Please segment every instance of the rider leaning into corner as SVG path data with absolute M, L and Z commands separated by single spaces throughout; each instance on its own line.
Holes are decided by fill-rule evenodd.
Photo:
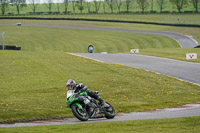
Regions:
M 75 93 L 87 92 L 88 95 L 93 98 L 99 101 L 99 102 L 101 106 L 106 108 L 107 107 L 110 105 L 106 104 L 104 100 L 100 98 L 101 97 L 97 94 L 99 93 L 96 93 L 88 89 L 88 86 L 83 85 L 82 83 L 76 84 L 76 82 L 74 80 L 70 79 L 66 82 L 66 88 L 67 86 L 68 90 L 74 90 Z M 78 100 L 83 101 L 85 100 L 81 98 Z

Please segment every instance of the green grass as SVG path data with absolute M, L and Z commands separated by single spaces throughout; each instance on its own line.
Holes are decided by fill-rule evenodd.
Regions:
M 148 110 L 153 110 L 157 108 L 173 107 L 179 105 L 195 102 L 200 100 L 200 87 L 189 83 L 177 80 L 176 79 L 137 69 L 116 64 L 109 64 L 97 62 L 82 58 L 70 55 L 65 52 L 48 51 L 46 52 L 8 51 L 0 51 L 0 80 L 1 84 L 0 89 L 0 121 L 9 121 L 33 119 L 52 117 L 73 117 L 70 109 L 66 107 L 65 99 L 66 93 L 65 83 L 67 79 L 71 78 L 77 81 L 88 85 L 91 90 L 95 90 L 100 92 L 103 99 L 110 102 L 115 108 L 117 112 L 130 112 Z
M 80 132 L 85 133 L 94 133 L 94 131 L 97 133 L 139 133 L 137 132 L 144 133 L 150 133 L 148 132 L 158 133 L 162 132 L 163 133 L 198 133 L 200 130 L 200 118 L 199 116 L 197 117 L 179 118 L 173 119 L 169 119 L 149 120 L 141 120 L 133 121 L 113 122 L 108 122 L 88 123 L 75 124 L 63 125 L 46 126 L 26 127 L 6 128 L 0 128 L 0 132 L 9 133 L 19 133 L 24 132 L 24 133 L 28 132 L 35 133 L 39 133 L 43 132 L 48 133 L 53 133 L 57 132 L 61 133 L 65 133 L 66 131 L 72 133 L 76 133 Z

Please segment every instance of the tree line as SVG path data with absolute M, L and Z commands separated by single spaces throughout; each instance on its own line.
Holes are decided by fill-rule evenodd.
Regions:
M 156 6 L 160 7 L 159 8 L 161 14 L 166 7 L 166 6 L 169 2 L 176 8 L 179 13 L 181 13 L 182 9 L 187 6 L 187 5 L 192 4 L 194 8 L 194 12 L 198 13 L 200 11 L 198 11 L 200 0 L 102 0 L 104 1 L 96 0 L 91 1 L 83 0 L 63 0 L 62 5 L 64 5 L 64 14 L 67 14 L 69 9 L 69 4 L 71 4 L 73 12 L 74 14 L 77 7 L 81 14 L 86 7 L 88 11 L 88 13 L 91 13 L 91 6 L 93 6 L 95 11 L 92 12 L 99 13 L 100 7 L 103 8 L 103 12 L 106 13 L 109 8 L 109 13 L 114 13 L 114 9 L 117 9 L 120 14 L 123 5 L 126 9 L 126 13 L 129 13 L 131 6 L 136 3 L 139 8 L 140 8 L 142 13 L 144 13 L 146 9 L 150 7 L 152 13 L 154 11 L 154 7 Z M 18 15 L 20 14 L 20 10 L 22 10 L 22 8 L 27 6 L 27 3 L 29 3 L 29 8 L 30 6 L 34 14 L 36 13 L 37 9 L 38 6 L 41 5 L 39 0 L 0 0 L 0 4 L 1 12 L 2 15 L 5 15 L 5 12 L 9 5 L 15 6 Z M 58 11 L 60 11 L 60 3 L 54 3 L 53 0 L 46 0 L 46 3 L 44 3 L 46 7 L 51 14 L 52 10 L 52 6 L 56 4 Z

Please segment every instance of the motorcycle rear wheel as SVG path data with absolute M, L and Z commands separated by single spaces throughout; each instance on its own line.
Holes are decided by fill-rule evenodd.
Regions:
M 77 105 L 73 104 L 71 107 L 73 113 L 75 117 L 82 121 L 87 121 L 89 118 L 88 114 L 86 110 L 86 109 L 83 108 L 80 110 Z
M 109 111 L 105 110 L 105 111 L 104 114 L 105 112 L 105 117 L 108 119 L 113 119 L 115 116 L 115 111 L 111 104 L 110 104 L 107 102 L 106 102 L 110 107 L 112 110 L 113 111 Z

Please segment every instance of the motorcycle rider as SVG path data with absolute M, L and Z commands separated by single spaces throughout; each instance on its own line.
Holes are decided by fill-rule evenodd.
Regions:
M 68 90 L 74 90 L 75 93 L 79 92 L 79 93 L 83 92 L 87 92 L 88 95 L 93 98 L 99 101 L 99 102 L 101 106 L 102 107 L 103 107 L 107 108 L 109 105 L 105 103 L 105 101 L 103 99 L 102 100 L 98 94 L 88 89 L 88 86 L 83 85 L 82 83 L 76 84 L 76 82 L 74 80 L 70 79 L 66 82 L 66 88 L 67 86 Z M 85 99 L 79 99 L 83 101 Z

